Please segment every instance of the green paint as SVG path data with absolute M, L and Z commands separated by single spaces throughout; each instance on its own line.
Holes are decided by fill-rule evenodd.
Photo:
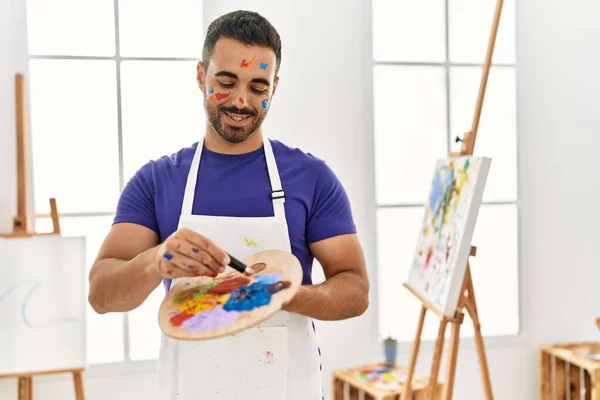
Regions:
M 258 246 L 256 242 L 255 242 L 251 239 L 247 238 L 243 239 L 245 240 L 247 247 L 251 247 L 256 248 Z

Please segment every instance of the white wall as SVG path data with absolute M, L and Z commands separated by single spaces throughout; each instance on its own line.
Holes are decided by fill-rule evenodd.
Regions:
M 593 207 L 599 194 L 595 173 L 600 170 L 600 158 L 595 158 L 600 139 L 597 130 L 600 120 L 595 94 L 600 92 L 600 53 L 594 51 L 600 30 L 596 22 L 600 13 L 600 4 L 587 0 L 574 7 L 565 0 L 530 0 L 517 2 L 519 137 L 521 216 L 521 282 L 523 334 L 518 338 L 487 340 L 488 357 L 496 399 L 537 399 L 537 345 L 549 341 L 598 339 L 598 333 L 591 322 L 600 312 L 600 270 L 597 265 L 600 254 L 595 228 L 600 220 Z M 251 4 L 271 19 L 284 38 L 282 78 L 267 126 L 270 135 L 313 152 L 326 159 L 338 174 L 349 192 L 369 265 L 373 291 L 371 311 L 359 319 L 338 323 L 319 324 L 318 329 L 323 351 L 326 398 L 330 395 L 331 370 L 379 360 L 381 355 L 376 332 L 376 287 L 371 92 L 370 16 L 368 1 L 356 0 L 285 2 L 275 1 L 231 1 L 226 4 L 213 0 L 205 2 L 205 26 L 220 13 Z M 14 118 L 12 80 L 15 60 L 9 14 L 5 12 L 12 0 L 0 0 L 0 86 L 0 229 L 8 231 L 14 210 Z M 152 398 L 154 366 L 147 363 L 140 371 L 129 368 L 123 371 L 102 368 L 86 372 L 86 391 L 88 400 Z M 482 398 L 477 361 L 471 341 L 462 341 L 454 398 L 473 400 Z M 65 378 L 40 378 L 35 385 L 36 400 L 73 399 L 71 382 Z M 424 373 L 428 370 L 431 346 L 425 343 L 418 368 Z M 0 398 L 14 396 L 15 381 L 0 382 Z M 400 361 L 406 360 L 408 348 L 402 346 Z M 483 325 L 494 316 L 481 315 Z

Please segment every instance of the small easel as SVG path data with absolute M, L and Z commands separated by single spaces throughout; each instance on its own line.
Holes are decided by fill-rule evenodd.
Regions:
M 16 129 L 16 153 L 17 175 L 17 214 L 13 219 L 12 232 L 0 234 L 0 238 L 23 238 L 44 235 L 61 235 L 58 211 L 55 198 L 49 198 L 53 231 L 48 233 L 38 233 L 31 229 L 31 219 L 29 218 L 28 205 L 27 164 L 27 151 L 26 118 L 25 83 L 23 74 L 16 74 L 15 79 Z M 32 380 L 34 376 L 69 373 L 73 375 L 76 400 L 84 400 L 83 380 L 82 376 L 83 368 L 74 369 L 39 371 L 0 375 L 0 378 L 18 378 L 18 400 L 33 400 L 33 389 Z
M 453 324 L 447 366 L 446 377 L 442 400 L 452 400 L 457 361 L 460 335 L 460 328 L 464 318 L 465 309 L 469 314 L 474 326 L 475 342 L 482 378 L 483 387 L 486 400 L 493 400 L 491 382 L 475 297 L 469 262 L 467 262 L 463 284 L 454 316 L 450 317 L 445 314 L 405 283 L 404 286 L 420 300 L 422 304 L 417 331 L 409 362 L 403 399 L 412 399 L 412 388 L 411 384 L 414 375 L 424 322 L 427 310 L 431 311 L 441 319 L 429 379 L 428 391 L 426 396 L 426 400 L 435 400 L 435 395 L 445 338 L 446 328 L 449 323 Z M 489 72 L 503 4 L 503 0 L 497 0 L 492 27 L 487 50 L 471 131 L 466 133 L 463 139 L 457 137 L 455 141 L 462 141 L 461 151 L 457 153 L 450 153 L 450 157 L 457 157 L 473 154 Z M 472 246 L 470 256 L 476 256 L 476 247 Z

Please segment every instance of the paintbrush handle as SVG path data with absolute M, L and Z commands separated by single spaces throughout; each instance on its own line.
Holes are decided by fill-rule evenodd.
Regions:
M 229 265 L 241 273 L 245 273 L 247 269 L 247 266 L 243 263 L 235 258 L 229 254 L 230 260 L 230 261 Z

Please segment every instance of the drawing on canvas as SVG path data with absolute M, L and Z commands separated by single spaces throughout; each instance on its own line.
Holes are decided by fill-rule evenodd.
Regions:
M 489 170 L 491 159 L 483 157 L 464 156 L 455 158 L 439 159 L 436 164 L 429 194 L 427 201 L 407 284 L 430 301 L 446 315 L 454 315 L 461 289 L 467 262 L 470 252 L 472 238 Z

